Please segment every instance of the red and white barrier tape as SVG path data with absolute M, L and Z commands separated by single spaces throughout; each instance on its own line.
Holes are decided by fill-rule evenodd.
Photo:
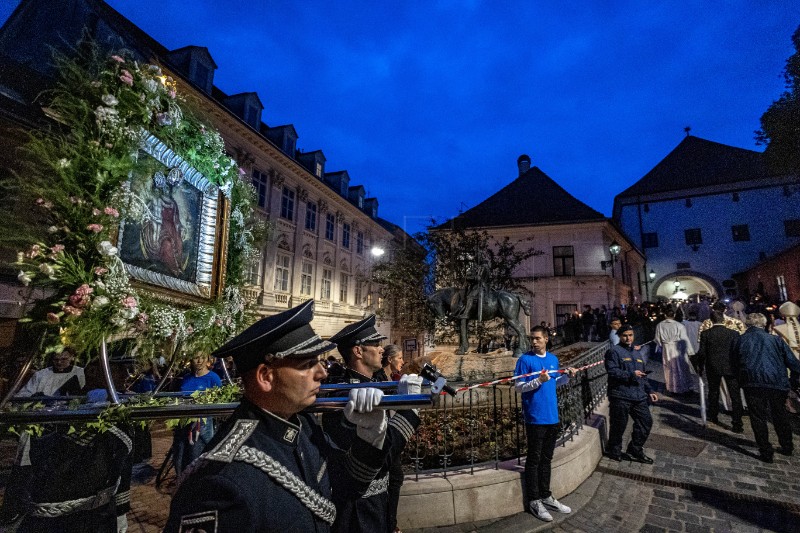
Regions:
M 503 384 L 523 378 L 540 374 L 542 372 L 533 372 L 525 374 L 503 378 L 496 380 L 463 387 L 456 389 L 456 393 L 483 387 L 488 387 L 499 384 Z M 602 360 L 580 367 L 574 369 L 578 372 L 597 366 L 605 362 Z M 567 369 L 559 369 L 557 370 L 548 371 L 549 374 L 552 373 L 562 374 L 567 372 Z

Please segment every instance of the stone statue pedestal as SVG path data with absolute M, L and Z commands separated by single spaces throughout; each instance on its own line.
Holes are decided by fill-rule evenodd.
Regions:
M 459 347 L 455 345 L 439 345 L 434 349 L 428 350 L 426 355 L 444 376 L 450 381 L 461 381 L 474 382 L 489 381 L 497 378 L 492 376 L 507 376 L 512 375 L 515 368 L 517 359 L 510 350 L 500 349 L 487 353 L 470 353 L 462 355 L 454 354 Z

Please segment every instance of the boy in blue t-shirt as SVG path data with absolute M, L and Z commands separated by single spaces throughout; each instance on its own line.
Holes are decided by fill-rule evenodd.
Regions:
M 548 522 L 554 520 L 546 507 L 569 514 L 572 510 L 554 498 L 550 491 L 551 462 L 559 429 L 558 408 L 556 390 L 556 371 L 559 367 L 559 362 L 555 355 L 546 351 L 549 336 L 546 328 L 536 325 L 531 332 L 531 351 L 521 355 L 516 364 L 515 375 L 534 373 L 539 374 L 516 380 L 515 389 L 522 394 L 523 411 L 526 429 L 528 451 L 524 473 L 525 483 L 530 510 L 536 517 Z M 566 368 L 567 375 L 573 376 L 576 371 L 572 368 Z
M 174 430 L 173 443 L 173 461 L 177 474 L 180 475 L 184 469 L 202 453 L 206 445 L 213 437 L 215 429 L 213 419 L 209 417 L 192 422 L 189 426 L 178 427 Z M 193 392 L 221 386 L 221 380 L 217 374 L 210 370 L 212 358 L 202 353 L 191 359 L 191 370 L 182 377 L 181 392 Z

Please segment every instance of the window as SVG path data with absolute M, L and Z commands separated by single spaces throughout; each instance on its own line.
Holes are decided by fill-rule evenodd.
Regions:
M 358 281 L 358 279 L 357 278 L 355 285 L 355 303 L 356 305 L 360 305 L 362 300 L 363 295 L 362 292 L 362 283 Z
M 574 251 L 573 246 L 555 246 L 553 249 L 554 276 L 575 276 L 574 261 Z
M 313 264 L 309 262 L 303 262 L 302 266 L 301 277 L 301 286 L 300 291 L 302 295 L 307 296 L 311 296 L 312 292 L 313 268 Z
M 658 239 L 658 235 L 655 231 L 650 233 L 643 233 L 642 238 L 642 248 L 657 248 L 659 245 Z
M 359 231 L 356 235 L 356 253 L 360 255 L 362 255 L 364 250 L 364 233 Z
M 328 240 L 334 240 L 335 217 L 332 213 L 326 214 L 326 219 L 325 238 Z
M 345 273 L 340 273 L 340 294 L 339 301 L 342 303 L 347 303 L 348 292 L 349 280 L 350 276 Z
M 324 268 L 323 269 L 321 287 L 321 300 L 330 300 L 331 298 L 332 269 Z
M 258 253 L 256 257 L 253 258 L 249 265 L 247 274 L 246 278 L 248 284 L 259 286 L 261 281 L 260 278 L 261 257 L 261 253 Z
M 316 231 L 317 211 L 317 204 L 310 201 L 307 205 L 305 223 L 305 229 L 312 231 Z
M 321 177 L 322 175 L 322 164 L 319 162 L 318 161 L 315 165 L 315 174 L 317 177 Z
M 350 224 L 344 222 L 342 229 L 342 247 L 349 249 L 350 247 Z
M 254 169 L 252 173 L 252 184 L 256 191 L 258 206 L 263 209 L 267 209 L 267 194 L 268 188 L 266 175 L 259 171 Z
M 293 220 L 294 216 L 295 198 L 295 192 L 287 187 L 284 187 L 282 192 L 281 211 L 281 217 L 289 220 Z
M 776 276 L 776 280 L 778 289 L 779 297 L 779 301 L 786 301 L 789 299 L 784 275 L 780 275 Z
M 791 219 L 787 220 L 784 220 L 785 233 L 787 237 L 800 237 L 800 219 Z
M 745 224 L 743 225 L 736 225 L 732 226 L 732 237 L 734 242 L 741 241 L 750 241 L 749 225 Z
M 290 259 L 288 255 L 278 254 L 276 261 L 276 267 L 275 276 L 274 291 L 284 292 L 288 292 L 289 288 L 289 271 Z
M 687 245 L 697 245 L 702 244 L 702 237 L 700 228 L 694 228 L 690 229 L 685 229 L 685 241 Z

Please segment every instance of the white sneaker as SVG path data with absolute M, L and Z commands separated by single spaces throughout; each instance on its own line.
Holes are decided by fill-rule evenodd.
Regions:
M 529 507 L 532 514 L 541 520 L 548 522 L 553 521 L 553 517 L 547 510 L 543 504 L 543 500 L 534 500 L 530 502 Z
M 571 508 L 567 506 L 562 504 L 551 495 L 551 496 L 540 501 L 546 506 L 552 508 L 563 514 L 567 514 L 571 513 Z

